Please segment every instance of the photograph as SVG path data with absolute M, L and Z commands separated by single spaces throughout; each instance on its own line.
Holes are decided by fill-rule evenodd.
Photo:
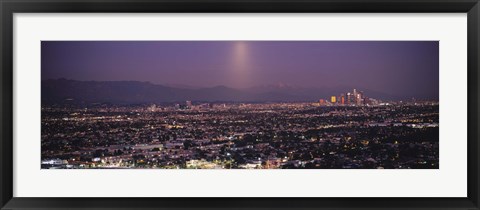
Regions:
M 316 40 L 260 40 L 102 41 L 41 41 L 41 135 L 41 169 L 308 169 L 439 169 L 439 40 L 346 41 Z

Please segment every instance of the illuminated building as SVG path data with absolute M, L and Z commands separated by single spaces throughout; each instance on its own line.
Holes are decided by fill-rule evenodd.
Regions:
M 356 90 L 357 89 L 353 89 L 353 102 L 352 100 L 353 104 L 357 104 L 357 99 L 358 95 L 356 94 L 358 94 Z
M 336 96 L 331 96 L 331 103 L 336 103 L 337 99 L 336 100 Z
M 186 101 L 186 106 L 188 107 L 192 107 L 192 102 L 190 101 Z
M 362 105 L 363 103 L 363 92 L 361 91 L 359 91 L 356 96 L 356 104 L 358 105 Z
M 322 106 L 326 104 L 325 100 L 324 99 L 320 99 L 319 101 L 319 105 Z
M 368 97 L 365 97 L 364 100 L 364 104 L 370 104 L 371 103 Z
M 343 94 L 341 94 L 340 99 L 341 104 L 344 105 L 345 103 L 345 95 Z
M 153 112 L 157 111 L 157 108 L 155 104 L 154 104 L 149 107 L 149 111 Z

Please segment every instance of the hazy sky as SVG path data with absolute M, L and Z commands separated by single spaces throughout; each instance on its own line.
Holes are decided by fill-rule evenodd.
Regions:
M 51 79 L 64 78 L 78 80 L 117 81 L 124 80 L 147 81 L 158 84 L 195 86 L 206 87 L 221 85 L 232 87 L 247 87 L 261 85 L 282 83 L 291 85 L 307 87 L 331 87 L 344 86 L 361 88 L 384 92 L 389 94 L 408 95 L 414 92 L 438 96 L 439 74 L 439 46 L 437 41 L 42 41 L 42 73 L 42 79 Z

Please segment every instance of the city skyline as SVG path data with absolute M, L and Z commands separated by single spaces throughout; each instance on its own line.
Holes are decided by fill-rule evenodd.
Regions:
M 41 169 L 300 169 L 439 169 L 439 158 L 438 41 L 42 41 L 42 50 L 41 113 Z
M 42 41 L 42 80 L 62 78 L 85 81 L 146 81 L 156 84 L 176 87 L 199 88 L 222 86 L 242 89 L 273 84 L 300 87 L 330 88 L 335 87 L 356 88 L 392 94 L 416 97 L 420 95 L 431 98 L 438 98 L 438 42 L 434 41 L 139 41 Z

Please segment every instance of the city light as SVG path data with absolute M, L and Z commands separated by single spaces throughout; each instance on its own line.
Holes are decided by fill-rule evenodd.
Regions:
M 333 98 L 329 101 L 321 99 L 317 102 L 241 103 L 210 103 L 190 101 L 166 104 L 155 104 L 131 106 L 94 105 L 87 107 L 60 107 L 54 106 L 42 108 L 42 168 L 135 168 L 190 169 L 278 169 L 311 168 L 438 168 L 438 103 L 434 101 L 397 102 L 389 101 L 388 103 L 366 97 L 361 91 L 355 90 Z

